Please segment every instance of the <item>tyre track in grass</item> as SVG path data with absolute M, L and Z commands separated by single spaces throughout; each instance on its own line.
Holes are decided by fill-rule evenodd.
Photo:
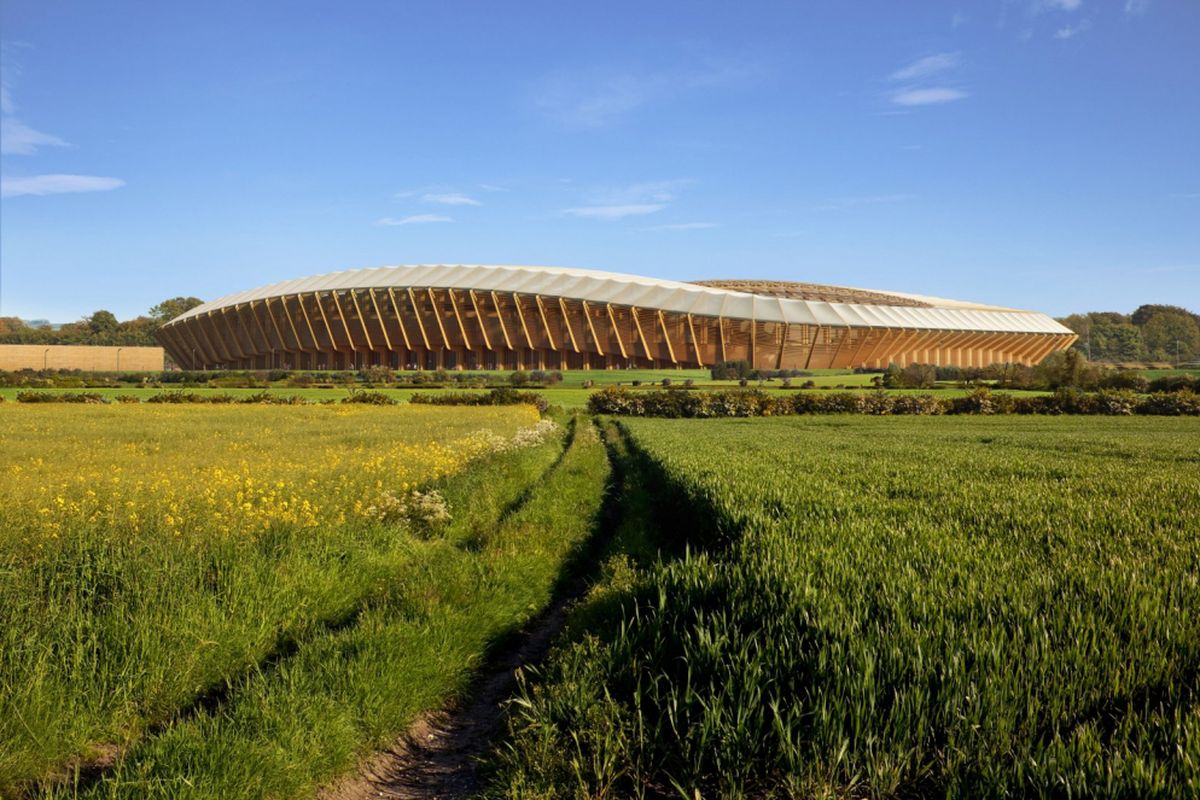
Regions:
M 479 770 L 481 759 L 493 746 L 504 725 L 503 703 L 513 695 L 519 670 L 542 661 L 565 624 L 571 604 L 584 595 L 595 574 L 589 567 L 611 538 L 619 521 L 623 473 L 608 441 L 609 476 L 600 510 L 591 532 L 571 556 L 555 588 L 550 605 L 515 634 L 496 646 L 462 701 L 420 716 L 389 749 L 376 753 L 364 762 L 358 774 L 329 786 L 320 796 L 321 800 L 362 800 L 384 798 L 391 800 L 453 800 L 470 797 L 481 789 Z M 595 430 L 590 422 L 580 420 L 577 427 L 586 425 L 587 432 Z

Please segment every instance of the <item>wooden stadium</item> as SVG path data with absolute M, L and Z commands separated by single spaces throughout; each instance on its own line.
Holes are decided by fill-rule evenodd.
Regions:
M 912 363 L 984 367 L 994 363 L 1033 364 L 1076 339 L 1070 330 L 1041 313 L 908 294 L 789 282 L 735 280 L 688 283 L 574 268 L 464 265 L 419 265 L 349 270 L 273 284 L 208 302 L 168 322 L 155 335 L 178 364 L 189 369 L 354 369 L 380 365 L 400 369 L 555 369 L 702 368 L 724 361 L 746 360 L 759 369 L 800 369 L 905 366 Z

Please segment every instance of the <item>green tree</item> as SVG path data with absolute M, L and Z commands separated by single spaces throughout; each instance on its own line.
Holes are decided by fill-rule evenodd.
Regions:
M 165 300 L 149 309 L 150 317 L 161 324 L 168 321 L 205 302 L 195 297 L 184 297 L 180 296 Z

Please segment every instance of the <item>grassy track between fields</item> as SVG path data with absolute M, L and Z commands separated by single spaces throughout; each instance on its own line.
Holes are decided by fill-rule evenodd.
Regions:
M 623 422 L 635 443 L 625 514 L 601 580 L 574 614 L 567 636 L 511 705 L 510 734 L 499 750 L 491 795 L 511 797 L 791 797 L 1196 797 L 1200 780 L 1200 421 L 1160 419 L 775 419 L 710 421 L 631 419 Z

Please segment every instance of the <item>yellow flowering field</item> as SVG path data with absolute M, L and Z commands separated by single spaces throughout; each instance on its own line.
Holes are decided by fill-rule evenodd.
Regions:
M 538 422 L 533 406 L 484 407 L 465 414 L 457 410 L 415 405 L 396 410 L 357 405 L 278 407 L 193 407 L 182 405 L 96 406 L 0 406 L 0 454 L 3 458 L 0 487 L 0 517 L 6 548 L 18 545 L 39 547 L 65 534 L 135 536 L 147 530 L 178 536 L 246 536 L 281 522 L 309 527 L 341 524 L 370 506 L 371 499 L 388 490 L 398 493 L 456 471 L 492 446 L 492 434 L 511 435 Z
M 397 586 L 445 543 L 409 525 L 415 514 L 443 525 L 452 513 L 467 518 L 474 512 L 465 502 L 452 509 L 436 489 L 489 458 L 532 459 L 532 475 L 562 446 L 532 406 L 476 407 L 94 405 L 2 405 L 0 416 L 0 796 L 151 733 L 237 675 L 330 625 L 353 618 L 370 598 Z

